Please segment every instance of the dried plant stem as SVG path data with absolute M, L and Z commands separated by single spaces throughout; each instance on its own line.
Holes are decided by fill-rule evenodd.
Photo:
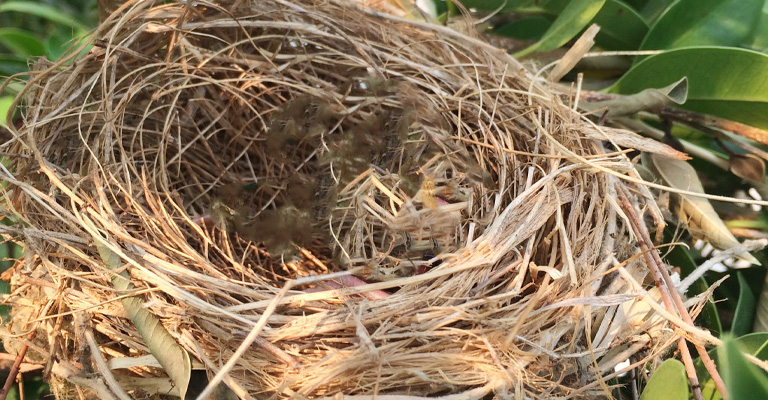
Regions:
M 646 227 L 639 218 L 631 204 L 623 187 L 619 187 L 617 191 L 619 195 L 619 204 L 629 219 L 637 238 L 638 244 L 643 252 L 647 265 L 653 274 L 656 285 L 659 289 L 666 307 L 671 311 L 676 308 L 684 322 L 693 325 L 693 322 L 678 292 L 674 289 L 674 285 L 657 252 L 653 250 L 652 242 Z M 703 399 L 700 386 L 691 355 L 688 349 L 685 338 L 681 337 L 678 345 L 693 391 L 694 397 L 698 400 Z M 727 393 L 723 382 L 716 369 L 713 361 L 709 356 L 704 346 L 693 342 L 702 361 L 724 399 L 727 399 Z
M 211 380 L 203 391 L 198 395 L 197 399 L 202 400 L 208 398 L 231 370 L 236 363 L 259 336 L 262 330 L 266 325 L 269 317 L 274 311 L 280 300 L 292 286 L 293 282 L 289 281 L 284 286 L 275 296 L 256 324 L 249 333 L 235 352 L 227 362 Z
M 687 125 L 700 126 L 704 126 L 727 131 L 763 144 L 768 144 L 768 131 L 727 119 L 697 112 L 669 107 L 663 107 L 658 113 L 661 117 L 681 122 Z
M 44 364 L 31 362 L 22 362 L 19 368 L 19 373 L 31 372 L 32 371 L 39 370 L 44 368 Z M 4 353 L 0 353 L 0 363 L 13 365 L 10 362 L 15 362 L 17 356 L 12 354 Z M 2 363 L 7 360 L 8 362 Z
M 98 369 L 112 393 L 116 395 L 118 399 L 125 400 L 130 400 L 131 398 L 123 389 L 117 381 L 107 365 L 107 364 L 102 355 L 102 353 L 96 341 L 92 331 L 89 328 L 85 333 L 85 337 L 93 358 Z
M 28 349 L 28 345 L 26 342 L 20 349 L 9 372 L 8 376 L 0 394 L 0 400 L 5 400 L 15 380 L 25 356 L 26 352 Z M 32 332 L 27 336 L 27 340 L 31 340 L 35 338 L 36 332 Z
M 727 131 L 762 144 L 768 144 L 768 131 L 738 122 L 719 117 L 688 110 L 683 110 L 678 108 L 666 106 L 651 112 L 653 112 L 661 117 L 688 125 L 698 129 L 702 127 L 707 127 Z M 581 100 L 587 102 L 596 102 L 619 98 L 622 95 L 609 94 L 587 91 L 582 93 Z

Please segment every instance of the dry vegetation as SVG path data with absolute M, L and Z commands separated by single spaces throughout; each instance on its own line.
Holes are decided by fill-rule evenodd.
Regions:
M 16 156 L 0 169 L 15 226 L 2 228 L 26 244 L 27 256 L 13 270 L 14 320 L 7 335 L 38 331 L 28 358 L 46 362 L 58 382 L 77 383 L 84 391 L 105 389 L 89 372 L 112 375 L 132 394 L 152 392 L 129 377 L 162 376 L 160 370 L 136 360 L 129 369 L 100 370 L 88 345 L 96 345 L 105 359 L 146 356 L 148 347 L 116 298 L 134 292 L 193 359 L 214 374 L 232 355 L 258 321 L 267 322 L 254 346 L 246 350 L 229 374 L 231 388 L 245 398 L 387 393 L 426 396 L 455 394 L 464 400 L 494 393 L 501 398 L 596 397 L 605 393 L 604 380 L 621 360 L 651 361 L 679 337 L 648 303 L 648 272 L 625 211 L 655 209 L 645 188 L 616 178 L 633 170 L 627 154 L 594 137 L 608 137 L 520 66 L 516 61 L 478 39 L 444 28 L 352 7 L 335 1 L 287 1 L 184 3 L 133 1 L 100 28 L 93 48 L 81 60 L 37 65 L 23 98 L 24 124 L 1 150 Z M 113 285 L 116 272 L 104 264 L 105 248 L 119 256 L 135 290 L 118 292 Z M 78 396 L 70 385 L 54 386 L 60 397 Z M 290 280 L 290 290 L 275 295 Z

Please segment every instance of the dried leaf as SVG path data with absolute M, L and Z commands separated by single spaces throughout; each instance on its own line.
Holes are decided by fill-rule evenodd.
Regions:
M 599 140 L 610 140 L 617 145 L 623 148 L 629 148 L 645 152 L 658 154 L 679 160 L 687 160 L 691 158 L 686 153 L 679 151 L 668 145 L 653 139 L 644 137 L 634 132 L 625 129 L 606 127 L 601 127 L 602 132 L 596 130 L 587 125 L 582 125 L 581 130 L 588 138 Z
M 676 195 L 678 201 L 672 202 L 678 206 L 676 211 L 681 221 L 685 222 L 691 235 L 708 242 L 718 249 L 726 249 L 740 244 L 728 229 L 707 199 L 692 196 Z M 657 155 L 650 153 L 651 167 L 671 188 L 695 192 L 705 193 L 695 169 L 686 162 Z M 756 265 L 760 264 L 754 257 L 747 253 L 743 253 L 737 257 Z
M 743 154 L 739 155 L 732 155 L 729 159 L 729 170 L 735 175 L 743 179 L 762 182 L 764 178 L 766 169 L 765 164 L 762 159 L 752 154 Z
M 579 38 L 574 44 L 558 62 L 554 69 L 549 73 L 548 80 L 552 82 L 558 82 L 564 76 L 573 69 L 576 65 L 591 48 L 595 44 L 594 39 L 600 30 L 599 26 L 593 23 Z
M 617 98 L 605 101 L 586 103 L 582 103 L 582 108 L 591 111 L 595 111 L 603 109 L 607 110 L 606 117 L 611 118 L 629 116 L 641 111 L 650 110 L 673 104 L 684 104 L 687 98 L 688 86 L 687 78 L 683 77 L 682 79 L 670 85 L 663 88 L 653 88 L 644 90 L 636 94 L 625 96 L 621 96 Z
M 158 318 L 147 310 L 139 297 L 127 297 L 121 301 L 128 315 L 152 354 L 159 362 L 165 371 L 178 388 L 181 398 L 184 399 L 190 382 L 191 362 L 189 355 L 185 349 L 181 347 L 162 325 Z M 103 242 L 103 238 L 95 238 L 96 246 L 100 256 L 106 267 L 114 271 L 119 271 L 123 264 L 120 257 L 106 246 Z M 132 289 L 133 285 L 130 280 L 128 271 L 124 269 L 120 272 L 115 274 L 112 279 L 113 285 L 120 295 Z

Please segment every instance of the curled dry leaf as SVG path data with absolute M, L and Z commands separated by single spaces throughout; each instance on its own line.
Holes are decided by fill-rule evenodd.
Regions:
M 164 327 L 159 319 L 146 308 L 142 299 L 138 297 L 126 297 L 121 300 L 127 315 L 130 319 L 145 342 L 150 352 L 163 368 L 178 389 L 179 396 L 184 399 L 190 382 L 191 366 L 190 356 L 187 352 Z M 114 271 L 119 271 L 124 265 L 120 256 L 114 252 L 104 243 L 104 239 L 94 236 L 97 250 L 106 267 Z M 119 295 L 128 292 L 133 288 L 128 271 L 124 269 L 113 276 L 112 282 Z
M 764 181 L 766 167 L 764 161 L 757 156 L 750 154 L 742 154 L 738 155 L 732 155 L 729 159 L 729 170 L 735 175 L 743 179 L 755 181 Z
M 738 241 L 726 226 L 707 199 L 689 195 L 675 194 L 674 199 L 671 204 L 681 221 L 685 223 L 692 236 L 708 242 L 718 249 L 726 249 L 740 244 Z M 695 169 L 686 162 L 669 158 L 650 153 L 646 159 L 650 160 L 650 168 L 668 185 L 673 188 L 692 192 L 705 193 Z M 737 257 L 756 265 L 761 264 L 750 253 L 743 253 Z
M 687 78 L 683 77 L 682 79 L 663 88 L 650 88 L 633 95 L 621 96 L 610 100 L 585 103 L 581 103 L 581 107 L 589 111 L 607 110 L 606 117 L 610 118 L 630 116 L 638 112 L 656 109 L 666 106 L 686 103 L 688 86 Z

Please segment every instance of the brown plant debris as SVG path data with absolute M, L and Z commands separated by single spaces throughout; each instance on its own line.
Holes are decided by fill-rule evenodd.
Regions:
M 131 365 L 110 369 L 129 395 L 148 394 L 140 380 L 165 376 L 147 357 L 148 347 L 124 312 L 111 280 L 114 273 L 129 272 L 134 294 L 190 355 L 194 365 L 213 374 L 224 365 L 265 312 L 267 323 L 224 380 L 242 398 L 317 398 L 341 395 L 463 396 L 476 399 L 493 393 L 499 398 L 587 398 L 604 396 L 605 384 L 619 362 L 652 363 L 683 333 L 695 338 L 698 332 L 685 326 L 676 330 L 658 311 L 659 292 L 649 291 L 648 272 L 616 197 L 619 188 L 638 211 L 655 208 L 645 188 L 615 178 L 632 172 L 632 162 L 594 127 L 511 58 L 475 37 L 334 0 L 173 2 L 135 0 L 107 20 L 94 35 L 97 39 L 81 59 L 72 54 L 56 64 L 40 62 L 19 100 L 24 122 L 0 151 L 15 155 L 0 165 L 8 218 L 16 222 L 2 231 L 26 244 L 26 257 L 13 268 L 13 318 L 4 335 L 40 332 L 29 344 L 28 362 L 45 362 L 59 398 L 77 397 L 73 384 L 88 397 L 108 394 L 111 389 L 91 374 L 97 367 L 84 338 L 90 334 L 109 366 L 121 359 Z M 119 256 L 124 267 L 113 273 L 100 259 L 95 236 Z M 292 285 L 270 314 L 266 311 L 287 281 Z

